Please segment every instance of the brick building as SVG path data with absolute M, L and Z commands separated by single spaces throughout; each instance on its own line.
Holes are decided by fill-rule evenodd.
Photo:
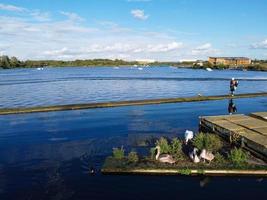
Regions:
M 251 64 L 251 60 L 249 58 L 243 57 L 209 57 L 208 61 L 212 64 L 215 65 L 223 64 L 224 65 L 247 65 Z

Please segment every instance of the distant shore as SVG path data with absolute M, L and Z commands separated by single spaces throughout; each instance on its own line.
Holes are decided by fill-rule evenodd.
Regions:
M 200 69 L 207 69 L 207 68 L 220 70 L 229 69 L 255 71 L 267 71 L 267 61 L 254 61 L 253 64 L 247 65 L 238 66 L 218 65 L 213 65 L 207 61 L 195 62 L 156 62 L 150 63 L 134 61 L 115 60 L 105 59 L 80 60 L 69 61 L 53 60 L 31 60 L 21 61 L 14 57 L 9 58 L 8 56 L 1 56 L 0 63 L 0 69 L 28 68 L 32 68 L 55 67 L 152 67 L 165 66 L 181 68 Z

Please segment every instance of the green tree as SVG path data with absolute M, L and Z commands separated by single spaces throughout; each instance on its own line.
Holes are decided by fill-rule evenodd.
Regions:
M 0 67 L 5 68 L 3 69 L 7 69 L 11 68 L 11 65 L 9 57 L 4 55 L 5 56 L 1 56 L 0 59 Z

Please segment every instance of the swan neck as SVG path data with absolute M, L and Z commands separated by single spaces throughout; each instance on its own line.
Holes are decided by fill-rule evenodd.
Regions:
M 157 149 L 156 160 L 160 159 L 159 158 L 160 152 L 160 147 L 155 148 Z

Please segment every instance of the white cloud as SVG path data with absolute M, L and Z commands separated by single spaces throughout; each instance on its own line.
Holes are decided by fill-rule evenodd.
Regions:
M 198 46 L 193 49 L 192 48 L 191 55 L 196 56 L 208 56 L 218 54 L 221 52 L 218 50 L 213 48 L 212 46 L 213 45 L 209 43 L 205 43 L 205 44 Z
M 251 47 L 253 49 L 267 49 L 267 39 L 266 39 L 262 41 L 257 43 L 252 44 Z
M 89 56 L 89 54 L 100 53 L 110 53 L 114 55 L 127 55 L 127 57 L 131 57 L 132 54 L 149 53 L 160 53 L 169 52 L 177 50 L 179 50 L 183 45 L 182 43 L 172 42 L 173 43 L 163 44 L 136 44 L 124 43 L 102 44 L 92 44 L 85 47 L 77 48 L 74 49 L 76 50 L 69 49 L 68 47 L 64 47 L 60 49 L 48 50 L 43 52 L 44 55 L 51 56 L 70 56 L 81 55 L 85 55 Z
M 17 57 L 20 59 L 57 59 L 68 60 L 83 59 L 106 58 L 117 58 L 130 60 L 143 59 L 147 59 L 171 61 L 177 61 L 183 58 L 203 57 L 208 53 L 215 52 L 210 43 L 207 43 L 194 48 L 186 44 L 179 40 L 167 31 L 163 32 L 159 32 L 143 28 L 143 29 L 123 27 L 112 21 L 96 21 L 95 26 L 89 26 L 87 22 L 77 14 L 62 11 L 61 14 L 67 17 L 62 19 L 54 18 L 53 13 L 43 12 L 36 10 L 28 10 L 16 17 L 6 16 L 0 16 L 0 41 L 6 41 L 2 44 L 8 45 L 9 48 L 0 48 L 0 51 L 8 55 Z M 79 23 L 82 19 L 85 23 Z
M 206 43 L 202 45 L 195 48 L 195 50 L 201 51 L 205 50 L 209 50 L 212 46 L 210 43 Z
M 11 11 L 18 12 L 22 12 L 26 11 L 26 9 L 22 7 L 18 7 L 13 5 L 3 4 L 0 3 L 0 10 Z
M 178 41 L 164 33 L 157 32 L 153 32 L 146 30 L 131 29 L 126 27 L 122 27 L 116 23 L 109 21 L 98 22 L 96 27 L 90 27 L 84 23 L 77 23 L 77 18 L 58 20 L 53 19 L 52 15 L 47 15 L 51 20 L 41 20 L 30 14 L 33 12 L 27 12 L 24 16 L 14 17 L 0 16 L 0 41 L 4 41 L 8 45 L 12 45 L 7 49 L 0 49 L 10 56 L 16 56 L 21 59 L 61 59 L 65 60 L 103 58 L 123 58 L 129 60 L 134 60 L 138 58 L 142 58 L 160 60 L 168 60 L 168 58 L 176 58 L 180 51 L 183 47 L 183 43 Z
M 132 10 L 131 13 L 133 17 L 140 20 L 144 20 L 148 19 L 149 15 L 145 15 L 145 14 L 144 10 L 136 9 L 134 10 Z
M 69 20 L 74 21 L 84 21 L 84 19 L 77 14 L 72 12 L 67 12 L 61 11 L 60 13 L 65 16 L 68 17 Z
M 147 51 L 150 52 L 168 52 L 181 49 L 183 47 L 183 43 L 171 42 L 173 43 L 163 44 L 152 45 L 148 46 L 148 47 Z
M 34 11 L 30 11 L 29 14 L 36 20 L 42 22 L 49 21 L 51 20 L 50 15 L 50 13 L 48 12 L 42 12 L 38 10 L 32 10 Z
M 118 24 L 111 21 L 97 21 L 98 24 L 102 26 L 102 28 L 108 29 L 110 31 L 115 33 L 130 32 L 131 32 L 131 29 L 129 28 L 119 26 Z

